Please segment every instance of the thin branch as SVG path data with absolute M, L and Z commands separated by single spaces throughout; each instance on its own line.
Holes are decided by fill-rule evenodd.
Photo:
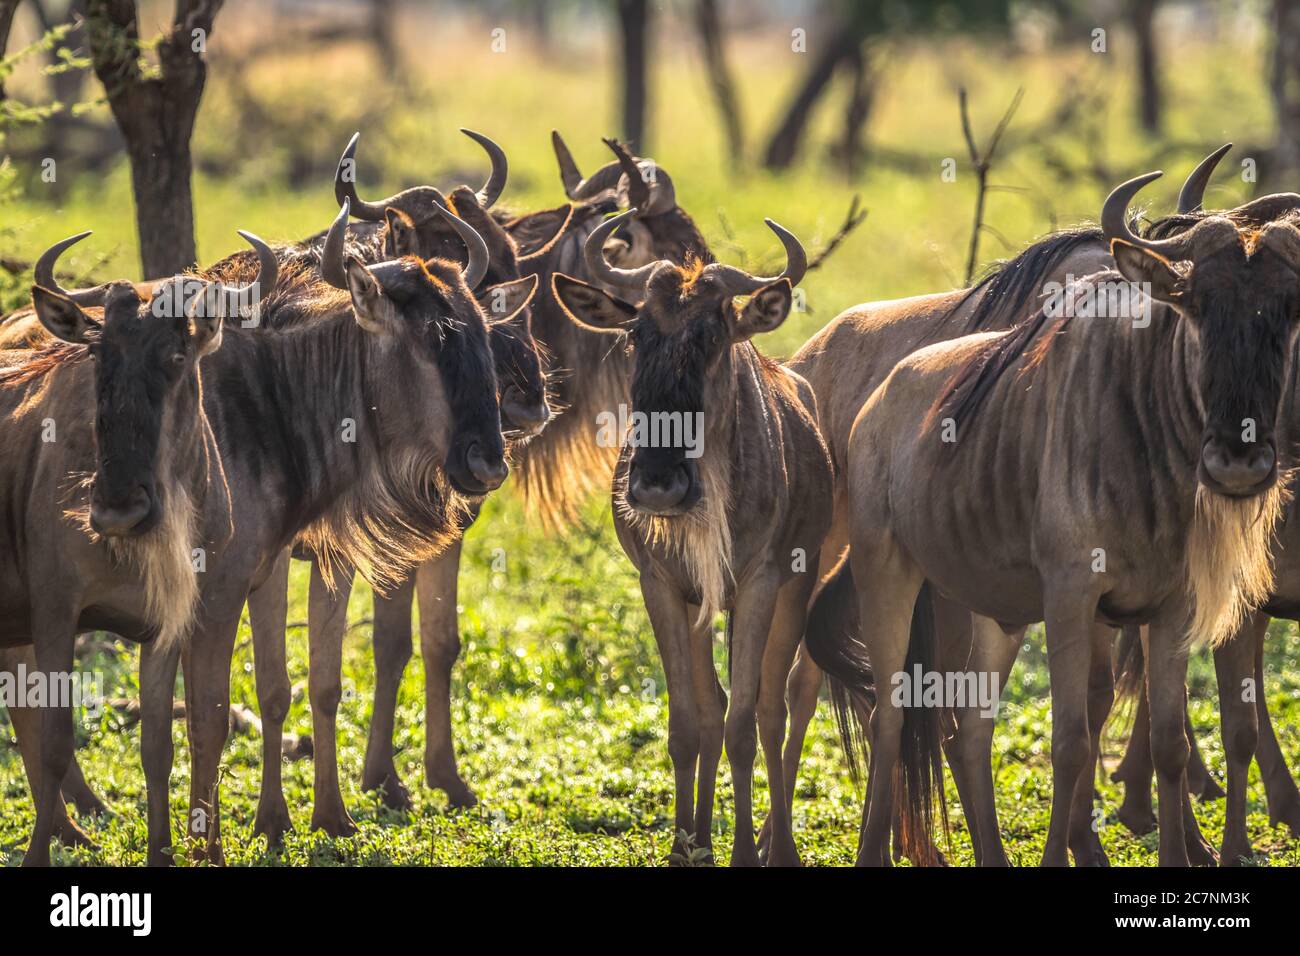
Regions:
M 861 207 L 861 196 L 855 194 L 842 225 L 826 244 L 812 259 L 807 267 L 809 272 L 819 268 L 835 251 L 842 242 L 867 218 L 868 210 Z
M 965 276 L 965 281 L 968 286 L 972 280 L 978 260 L 979 240 L 984 228 L 983 220 L 986 195 L 989 189 L 988 175 L 999 145 L 1009 125 L 1023 98 L 1024 88 L 1019 88 L 994 130 L 987 149 L 982 153 L 976 145 L 969 114 L 967 90 L 962 86 L 958 92 L 960 114 L 962 129 L 977 182 L 977 195 Z

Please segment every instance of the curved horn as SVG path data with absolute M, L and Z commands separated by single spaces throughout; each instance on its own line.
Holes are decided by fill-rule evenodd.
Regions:
M 321 276 L 324 281 L 335 288 L 348 289 L 344 264 L 344 249 L 346 233 L 350 211 L 350 199 L 345 197 L 342 202 L 342 207 L 330 227 L 322 250 L 320 268 Z
M 233 315 L 240 311 L 241 300 L 249 288 L 257 289 L 257 298 L 248 304 L 249 308 L 254 310 L 271 295 L 278 280 L 279 267 L 277 258 L 271 247 L 255 234 L 239 229 L 238 234 L 255 249 L 259 262 L 259 273 L 253 284 L 249 286 L 221 286 L 231 306 L 227 314 Z
M 66 290 L 59 285 L 55 277 L 54 270 L 55 265 L 62 252 L 92 234 L 92 231 L 86 231 L 60 241 L 45 251 L 36 262 L 34 269 L 34 280 L 36 284 L 56 292 L 83 306 L 103 306 L 109 283 L 81 290 Z
M 486 210 L 492 207 L 503 191 L 507 181 L 508 171 L 508 163 L 506 155 L 499 145 L 485 135 L 469 129 L 461 128 L 461 132 L 481 145 L 491 159 L 491 172 L 485 184 L 476 194 L 477 201 L 482 209 Z
M 1155 171 L 1132 179 L 1115 188 L 1104 203 L 1101 215 L 1101 229 L 1106 240 L 1110 241 L 1118 239 L 1131 245 L 1146 249 L 1174 260 L 1185 258 L 1192 231 L 1159 241 L 1144 239 L 1133 233 L 1129 227 L 1127 213 L 1132 198 L 1146 185 L 1164 174 L 1160 171 Z
M 360 134 L 355 132 L 340 158 L 336 171 L 335 182 L 335 196 L 341 207 L 345 200 L 349 201 L 353 216 L 364 221 L 383 221 L 388 203 L 370 203 L 359 198 L 356 189 L 356 167 L 355 156 Z
M 645 213 L 649 212 L 651 204 L 651 188 L 644 178 L 639 166 L 623 144 L 613 138 L 603 138 L 603 142 L 613 151 L 617 159 L 622 175 L 626 177 L 629 208 L 635 207 Z
M 776 234 L 784 247 L 787 259 L 786 267 L 780 275 L 771 278 L 754 276 L 741 269 L 731 266 L 717 266 L 715 272 L 735 295 L 751 294 L 772 283 L 787 278 L 792 286 L 797 286 L 806 273 L 808 265 L 806 252 L 800 241 L 792 233 L 770 218 L 765 218 L 765 224 Z
M 642 217 L 661 214 L 670 211 L 676 206 L 675 189 L 670 176 L 652 160 L 642 160 L 638 162 L 625 145 L 614 139 L 605 138 L 604 142 L 617 156 L 621 176 L 627 177 L 628 205 L 637 207 Z M 644 168 L 652 169 L 651 181 L 646 180 Z
M 470 225 L 442 206 L 436 206 L 436 211 L 443 216 L 466 244 L 469 254 L 468 262 L 462 271 L 462 276 L 467 286 L 471 291 L 480 283 L 487 272 L 490 260 L 487 246 L 481 235 Z
M 607 163 L 590 176 L 584 179 L 581 175 L 571 154 L 558 131 L 552 130 L 552 143 L 560 169 L 561 180 L 568 198 L 579 201 L 587 201 L 602 193 L 616 188 L 622 171 L 617 162 Z
M 1222 158 L 1232 147 L 1233 143 L 1227 143 L 1204 158 L 1195 168 L 1186 180 L 1179 194 L 1177 210 L 1181 215 L 1195 212 L 1201 208 L 1205 189 L 1211 176 Z
M 659 260 L 631 270 L 611 266 L 604 256 L 603 247 L 606 239 L 619 225 L 635 216 L 639 211 L 634 207 L 626 211 L 605 220 L 589 234 L 584 247 L 585 261 L 592 277 L 597 281 L 622 290 L 634 292 L 638 298 L 642 296 L 650 277 L 664 260 Z

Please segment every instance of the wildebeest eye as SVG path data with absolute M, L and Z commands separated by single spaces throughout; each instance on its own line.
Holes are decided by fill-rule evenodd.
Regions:
M 176 366 L 180 366 L 184 364 L 186 360 L 186 357 L 184 353 L 176 353 L 171 356 L 171 363 Z

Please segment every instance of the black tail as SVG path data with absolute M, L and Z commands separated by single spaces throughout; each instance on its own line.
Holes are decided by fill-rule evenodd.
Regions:
M 1118 643 L 1114 668 L 1116 702 L 1136 697 L 1144 686 L 1145 670 L 1145 662 L 1140 637 L 1140 628 L 1135 625 L 1127 625 L 1123 627 Z
M 859 635 L 856 593 L 847 550 L 813 599 L 804 640 L 812 659 L 827 674 L 837 726 L 854 779 L 860 779 L 859 754 L 864 764 L 869 755 L 866 723 L 875 707 L 877 693 L 872 666 Z M 903 707 L 904 720 L 899 764 L 894 782 L 896 805 L 901 809 L 903 854 L 917 863 L 938 862 L 930 837 L 933 830 L 933 806 L 937 795 L 945 836 L 948 831 L 947 809 L 942 780 L 941 724 L 943 709 Z M 918 663 L 925 672 L 934 669 L 935 627 L 929 582 L 920 589 L 913 614 L 906 667 L 909 674 Z
M 851 776 L 857 782 L 869 756 L 866 725 L 875 704 L 874 676 L 865 648 L 859 638 L 857 598 L 847 550 L 813 598 L 806 623 L 805 644 L 812 659 L 826 674 L 831 696 L 832 708 Z
M 934 806 L 937 797 L 945 839 L 950 833 L 943 779 L 942 736 L 943 708 L 907 706 L 903 709 L 903 724 L 899 765 L 893 782 L 896 806 L 900 808 L 902 853 L 919 865 L 937 865 L 939 861 L 931 838 L 934 828 Z M 935 668 L 936 640 L 933 605 L 929 582 L 924 582 L 918 594 L 913 612 L 905 672 L 913 675 L 918 664 L 922 673 L 931 673 Z

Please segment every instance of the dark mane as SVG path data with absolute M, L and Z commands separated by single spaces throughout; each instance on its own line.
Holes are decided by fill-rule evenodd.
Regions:
M 977 284 L 970 289 L 958 308 L 973 295 L 983 290 L 983 296 L 975 307 L 961 335 L 1009 327 L 1038 298 L 1045 278 L 1066 258 L 1081 246 L 1104 242 L 1101 230 L 1094 226 L 1081 226 L 1053 233 L 1035 242 L 1013 258 L 994 263 Z
M 1004 372 L 1018 361 L 1038 338 L 1026 368 L 1041 361 L 1055 336 L 1070 322 L 1068 316 L 1053 323 L 1041 304 L 974 353 L 951 378 L 930 410 L 927 422 L 950 418 L 958 425 L 971 418 Z M 1030 246 L 1013 259 L 998 264 L 967 295 L 986 289 L 983 299 L 977 305 L 963 334 L 992 330 L 1039 299 L 1046 278 L 1071 252 L 1090 242 L 1105 242 L 1099 227 L 1081 226 L 1052 234 Z M 1165 238 L 1184 232 L 1211 213 L 1201 211 L 1185 214 L 1175 214 L 1145 223 L 1135 217 L 1129 224 L 1137 234 L 1154 239 Z M 1125 281 L 1117 271 L 1109 270 L 1088 277 L 1094 282 Z M 1040 337 L 1040 332 L 1054 324 L 1052 334 Z
M 0 368 L 0 387 L 14 387 L 35 381 L 55 369 L 65 364 L 72 364 L 85 361 L 89 354 L 88 349 L 83 345 L 77 345 L 54 339 L 51 343 L 32 353 L 30 358 L 19 365 L 8 368 Z

